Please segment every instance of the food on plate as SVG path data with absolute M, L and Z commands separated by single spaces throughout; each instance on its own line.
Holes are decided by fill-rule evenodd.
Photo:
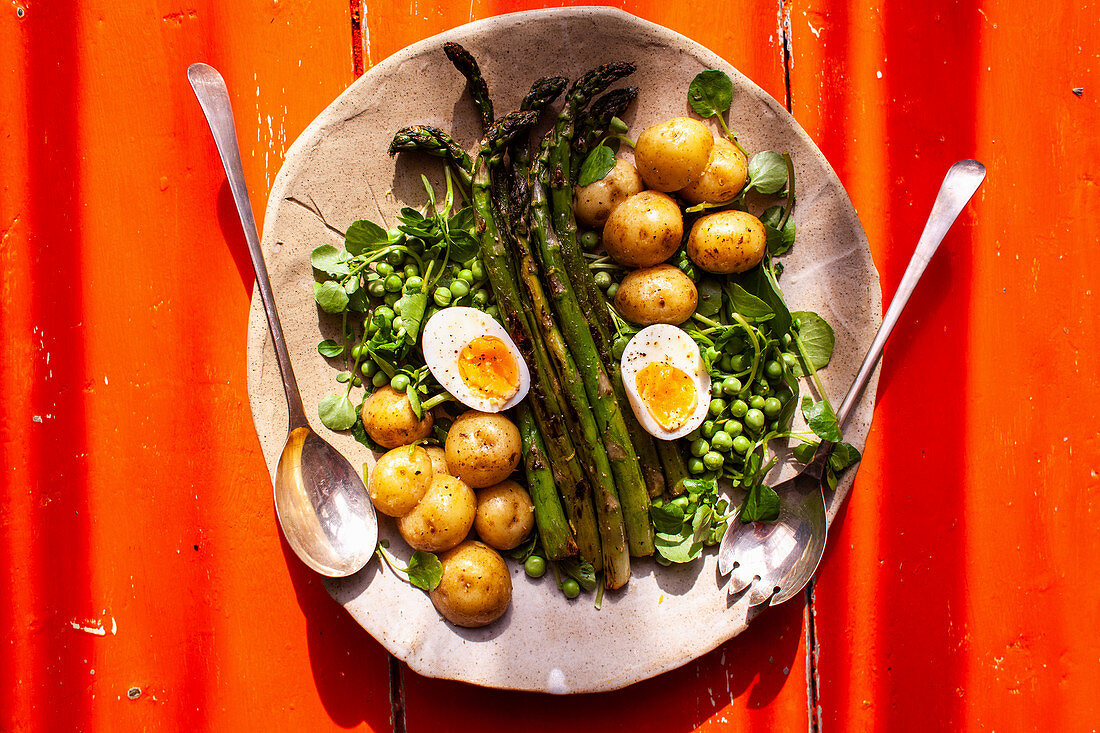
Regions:
M 603 231 L 603 245 L 609 255 L 618 263 L 631 267 L 647 267 L 666 261 L 680 245 L 683 233 L 683 217 L 679 206 L 670 195 L 657 191 L 643 191 L 632 196 L 615 208 L 608 219 Z
M 534 525 L 534 506 L 528 492 L 515 481 L 505 480 L 498 484 L 477 491 L 477 508 L 474 528 L 483 542 L 498 550 L 512 550 L 521 544 L 529 535 Z
M 727 274 L 744 272 L 760 264 L 766 250 L 767 236 L 763 225 L 759 219 L 748 212 L 732 210 L 705 215 L 692 225 L 686 248 L 688 256 L 696 264 L 711 273 Z
M 432 430 L 433 418 L 431 411 L 425 412 L 419 417 L 415 413 L 407 395 L 399 392 L 387 385 L 374 392 L 364 401 L 361 411 L 361 419 L 367 433 L 377 444 L 387 448 L 394 448 L 410 444 L 427 437 Z
M 455 625 L 470 628 L 485 626 L 500 618 L 508 609 L 512 594 L 511 578 L 505 561 L 496 551 L 482 542 L 467 541 L 439 557 L 443 570 L 440 583 L 430 594 L 431 601 L 442 616 Z
M 684 117 L 678 117 L 649 127 L 639 135 L 635 149 L 635 161 L 638 171 L 648 187 L 657 191 L 670 192 L 678 191 L 696 180 L 706 169 L 714 143 L 714 135 L 701 121 Z
M 517 347 L 502 325 L 485 312 L 471 307 L 450 307 L 436 312 L 427 322 L 423 329 L 422 348 L 426 365 L 439 383 L 453 397 L 467 406 L 482 412 L 497 412 L 512 407 L 526 396 L 530 387 L 530 372 Z
M 626 275 L 617 289 L 613 304 L 619 313 L 629 321 L 644 325 L 660 323 L 678 325 L 688 320 L 695 311 L 698 300 L 698 293 L 695 283 L 676 266 L 661 264 L 652 267 L 635 270 Z
M 711 381 L 697 343 L 682 330 L 667 324 L 656 324 L 643 329 L 634 336 L 624 351 L 621 361 L 623 381 L 634 413 L 640 423 L 649 433 L 662 440 L 672 440 L 683 437 L 701 425 L 708 413 Z
M 450 474 L 446 462 L 445 452 L 443 448 L 439 446 L 428 446 L 424 448 L 427 453 L 431 461 L 434 474 Z
M 381 513 L 394 517 L 401 517 L 413 510 L 425 495 L 433 480 L 434 472 L 431 459 L 427 451 L 420 446 L 410 445 L 392 449 L 378 458 L 370 474 L 368 489 L 372 503 Z
M 397 519 L 398 528 L 403 538 L 412 549 L 432 552 L 438 552 L 455 547 L 466 538 L 473 524 L 476 512 L 476 497 L 471 488 L 457 477 L 442 474 L 434 476 L 428 490 L 412 511 Z
M 747 181 L 748 163 L 746 155 L 730 139 L 716 136 L 709 160 L 702 174 L 678 192 L 679 197 L 692 204 L 711 203 L 726 203 L 734 200 Z
M 574 195 L 574 206 L 578 224 L 593 229 L 602 228 L 614 209 L 629 197 L 642 191 L 645 187 L 634 165 L 623 159 L 617 159 L 613 168 L 601 179 L 586 186 L 577 186 Z
M 469 410 L 454 420 L 447 434 L 445 445 L 445 454 L 449 472 L 473 488 L 482 488 L 494 485 L 509 477 L 518 466 L 522 453 L 521 437 L 517 426 L 504 415 Z

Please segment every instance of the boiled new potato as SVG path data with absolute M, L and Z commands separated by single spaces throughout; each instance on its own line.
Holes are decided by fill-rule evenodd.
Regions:
M 494 485 L 506 479 L 516 468 L 523 453 L 519 429 L 503 414 L 495 413 L 491 414 L 470 410 L 457 417 L 448 432 L 445 444 L 445 454 L 449 473 L 461 479 L 472 488 L 482 488 Z
M 440 559 L 443 569 L 441 582 L 430 594 L 431 601 L 438 611 L 451 623 L 464 627 L 481 627 L 493 622 L 505 613 L 511 601 L 512 584 L 506 563 L 496 551 L 481 542 L 467 541 L 442 555 Z
M 378 459 L 370 475 L 369 486 L 369 494 L 372 502 L 379 511 L 389 516 L 398 517 L 405 515 L 414 509 L 424 496 L 432 483 L 434 472 L 430 456 L 424 448 L 417 446 L 402 446 L 389 451 Z
M 629 272 L 619 286 L 614 302 L 616 308 L 625 319 L 643 325 L 659 323 L 678 325 L 689 319 L 694 312 L 698 302 L 698 292 L 694 282 L 677 267 L 665 264 Z
M 436 474 L 433 478 L 428 490 L 412 511 L 398 519 L 398 528 L 405 541 L 415 550 L 435 552 L 451 549 L 464 540 L 473 524 L 476 513 L 476 498 L 474 493 L 462 480 L 443 474 Z
M 630 197 L 614 209 L 607 221 L 603 234 L 603 247 L 612 258 L 621 264 L 633 267 L 648 267 L 664 261 L 670 257 L 680 245 L 683 233 L 683 218 L 678 204 L 667 194 L 656 191 L 644 191 Z
M 511 550 L 518 546 L 529 534 L 534 525 L 534 507 L 528 492 L 514 481 L 506 480 L 496 485 L 477 491 L 477 509 L 474 526 L 479 536 L 485 543 L 498 550 Z
M 645 186 L 635 167 L 627 161 L 619 159 L 612 170 L 602 179 L 586 186 L 576 188 L 574 196 L 574 207 L 576 219 L 582 226 L 592 229 L 602 228 L 613 210 L 629 197 L 644 190 Z
M 638 138 L 635 148 L 635 163 L 642 178 L 649 188 L 665 192 L 679 191 L 702 175 L 707 166 L 714 143 L 714 136 L 704 124 L 694 119 L 679 117 L 647 128 Z
M 691 204 L 708 203 L 725 203 L 733 200 L 744 186 L 747 180 L 747 158 L 737 146 L 727 138 L 716 136 L 709 160 L 703 173 L 694 181 L 679 191 L 679 196 Z
M 434 473 L 439 474 L 450 474 L 447 467 L 444 448 L 437 446 L 428 446 L 425 449 L 431 461 Z
M 762 223 L 754 215 L 741 211 L 724 211 L 705 216 L 696 221 L 690 232 L 686 250 L 690 259 L 703 269 L 713 273 L 726 274 L 745 272 L 758 264 L 762 259 L 766 249 L 766 235 Z
M 387 385 L 372 393 L 362 406 L 361 415 L 366 431 L 375 442 L 388 449 L 411 444 L 428 436 L 432 430 L 433 418 L 431 412 L 424 412 L 422 418 L 418 420 L 406 395 L 395 390 Z

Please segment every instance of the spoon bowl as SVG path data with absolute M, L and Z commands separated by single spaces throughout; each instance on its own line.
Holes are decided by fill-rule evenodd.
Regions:
M 743 523 L 735 516 L 723 537 L 719 551 L 719 573 L 730 576 L 730 592 L 736 594 L 749 589 L 749 606 L 764 604 L 776 605 L 798 594 L 815 573 L 824 551 L 827 529 L 823 479 L 833 444 L 822 439 L 812 460 L 799 475 L 774 487 L 780 501 L 780 517 L 773 523 L 754 522 Z M 884 346 L 913 290 L 945 235 L 984 179 L 987 169 L 977 160 L 962 160 L 951 166 L 942 184 L 922 234 L 900 284 L 855 378 L 836 414 L 838 425 L 842 426 L 863 392 L 882 354 Z
M 363 568 L 374 553 L 378 537 L 377 519 L 361 476 L 342 454 L 313 431 L 308 423 L 290 360 L 262 253 L 244 178 L 231 107 L 225 82 L 218 72 L 207 64 L 195 63 L 188 68 L 188 77 L 205 115 L 214 138 L 240 218 L 256 277 L 257 287 L 268 323 L 288 405 L 288 435 L 275 474 L 274 487 L 276 511 L 284 536 L 301 561 L 320 574 L 331 577 L 346 577 Z

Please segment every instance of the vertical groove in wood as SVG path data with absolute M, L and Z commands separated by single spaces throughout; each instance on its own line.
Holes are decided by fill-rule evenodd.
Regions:
M 390 655 L 388 668 L 389 674 L 389 683 L 391 718 L 393 733 L 406 733 L 406 723 L 404 681 L 404 665 L 392 655 Z
M 359 78 L 364 72 L 364 52 L 362 28 L 362 22 L 363 0 L 349 0 L 353 69 L 354 78 Z

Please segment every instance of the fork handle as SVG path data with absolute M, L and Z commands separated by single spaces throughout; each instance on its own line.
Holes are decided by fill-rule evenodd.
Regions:
M 984 179 L 986 170 L 983 164 L 975 160 L 968 159 L 955 162 L 948 171 L 938 193 L 925 227 L 899 286 L 856 376 L 837 413 L 838 423 L 842 426 L 862 394 L 883 352 L 885 344 L 929 262 L 941 243 L 946 234 Z

